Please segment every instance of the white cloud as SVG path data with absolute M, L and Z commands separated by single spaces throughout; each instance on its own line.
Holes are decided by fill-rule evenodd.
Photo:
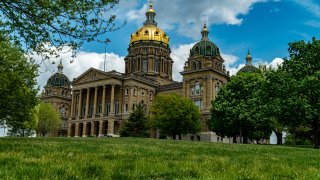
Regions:
M 307 10 L 311 13 L 318 17 L 320 17 L 320 5 L 316 3 L 312 0 L 292 0 L 292 1 L 301 6 Z
M 97 69 L 104 70 L 104 60 L 105 54 L 103 53 L 88 52 L 80 51 L 77 56 L 74 62 L 70 63 L 71 53 L 67 53 L 61 54 L 61 58 L 63 63 L 64 68 L 63 71 L 66 76 L 68 76 L 70 81 L 77 77 L 83 73 L 88 69 L 92 67 Z M 57 66 L 59 63 L 60 58 L 58 59 L 51 59 L 50 62 L 46 61 L 40 63 L 42 59 L 38 56 L 33 56 L 40 65 L 40 75 L 38 76 L 37 81 L 40 86 L 41 91 L 46 84 L 48 79 L 51 75 L 57 72 Z M 115 70 L 123 73 L 125 66 L 124 59 L 125 58 L 113 53 L 106 53 L 106 70 L 108 71 Z M 51 64 L 54 60 L 55 64 Z
M 154 8 L 157 14 L 156 20 L 159 24 L 159 27 L 165 30 L 170 30 L 175 29 L 179 33 L 188 37 L 195 39 L 199 39 L 201 29 L 205 20 L 209 26 L 213 24 L 220 24 L 239 25 L 243 22 L 243 18 L 239 16 L 248 14 L 254 4 L 260 2 L 264 2 L 268 0 L 236 0 L 238 1 L 230 0 L 202 0 L 201 2 L 193 0 L 188 0 L 186 3 L 186 0 L 155 0 L 154 3 Z M 139 8 L 136 4 L 130 7 L 126 5 L 121 12 L 120 18 L 125 18 L 131 21 L 137 22 L 140 26 L 145 19 L 145 13 L 147 9 L 147 2 L 145 5 Z M 123 4 L 126 4 L 130 0 L 123 0 Z
M 276 58 L 271 62 L 269 63 L 269 67 L 270 66 L 274 68 L 276 68 L 284 62 L 285 61 L 281 58 Z

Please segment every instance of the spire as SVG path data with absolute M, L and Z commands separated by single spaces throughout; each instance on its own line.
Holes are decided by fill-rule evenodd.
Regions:
M 246 58 L 246 65 L 252 65 L 252 57 L 250 53 L 250 49 L 248 49 L 248 52 Z
M 62 70 L 63 70 L 62 59 L 60 59 L 60 62 L 58 66 L 57 65 L 58 69 L 58 73 L 62 74 L 63 73 Z
M 144 25 L 153 25 L 157 26 L 157 23 L 155 21 L 155 16 L 156 14 L 153 8 L 152 4 L 152 0 L 150 0 L 149 10 L 146 12 L 146 22 L 145 20 Z
M 207 26 L 205 22 L 203 28 L 201 32 L 202 36 L 202 40 L 209 40 L 208 36 L 209 32 L 207 28 Z

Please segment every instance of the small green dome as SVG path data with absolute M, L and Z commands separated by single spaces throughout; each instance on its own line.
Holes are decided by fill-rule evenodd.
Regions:
M 247 73 L 260 73 L 261 72 L 260 69 L 259 69 L 256 67 L 252 65 L 245 65 L 245 66 L 241 68 L 238 72 L 239 74 L 240 72 Z
M 201 40 L 200 42 L 196 43 L 190 51 L 190 56 L 197 55 L 210 56 L 214 56 L 219 55 L 219 50 L 217 46 L 212 42 L 208 40 Z
M 67 76 L 61 73 L 56 73 L 50 77 L 47 82 L 47 86 L 70 86 L 71 84 Z

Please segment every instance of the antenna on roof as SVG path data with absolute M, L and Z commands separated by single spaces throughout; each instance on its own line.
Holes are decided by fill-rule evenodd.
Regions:
M 106 72 L 106 51 L 107 45 L 110 41 L 111 42 L 108 38 L 104 41 L 105 43 L 105 51 L 104 64 L 104 72 Z

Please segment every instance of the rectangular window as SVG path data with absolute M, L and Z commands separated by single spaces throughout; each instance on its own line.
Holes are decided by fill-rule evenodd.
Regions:
M 129 107 L 127 103 L 125 105 L 125 112 L 127 113 L 129 111 Z
M 194 103 L 199 109 L 202 109 L 202 100 L 195 100 Z
M 129 93 L 129 89 L 127 87 L 125 90 L 125 95 L 128 95 Z

